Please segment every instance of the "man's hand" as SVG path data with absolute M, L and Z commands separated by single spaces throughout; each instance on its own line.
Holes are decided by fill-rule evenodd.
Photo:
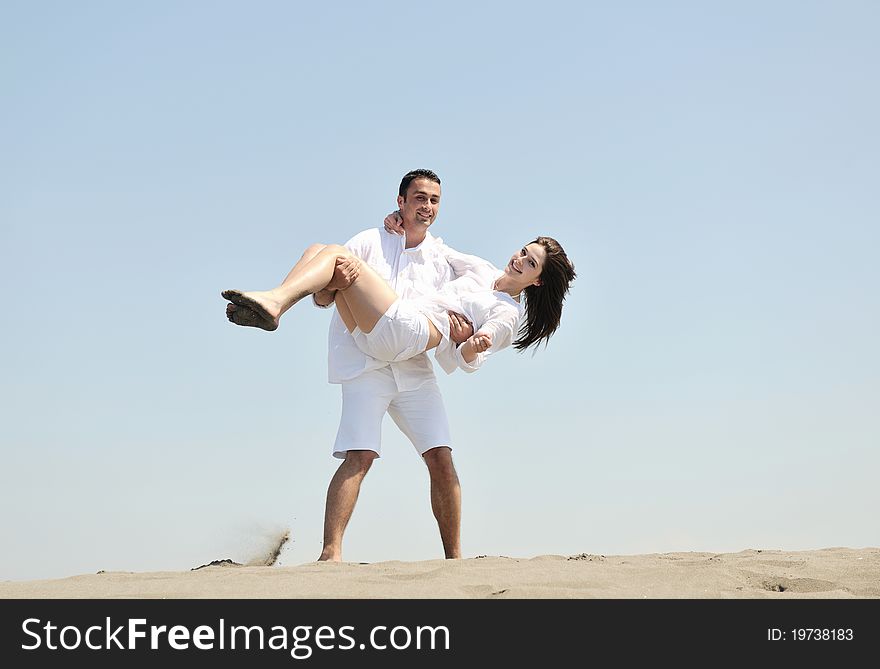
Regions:
M 384 226 L 386 231 L 393 234 L 404 235 L 403 220 L 398 209 L 388 215 L 384 220 Z
M 473 326 L 464 315 L 455 312 L 448 311 L 450 326 L 450 338 L 457 346 L 463 343 L 474 334 Z
M 335 301 L 335 291 L 347 289 L 357 277 L 360 270 L 360 260 L 354 257 L 338 257 L 334 269 L 334 273 L 330 281 L 326 287 L 313 295 L 315 303 L 322 307 L 328 307 Z
M 338 257 L 331 280 L 323 290 L 328 291 L 345 290 L 352 284 L 359 274 L 360 268 L 360 259 L 350 256 L 348 257 Z

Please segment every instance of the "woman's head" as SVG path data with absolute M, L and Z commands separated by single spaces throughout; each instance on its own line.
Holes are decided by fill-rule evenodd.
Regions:
M 514 348 L 521 351 L 548 340 L 560 325 L 563 303 L 576 276 L 574 267 L 560 244 L 552 237 L 540 236 L 523 248 L 518 255 L 514 255 L 504 271 L 509 274 L 517 274 L 524 282 L 529 281 L 523 290 L 526 318 L 518 333 L 518 337 L 513 343 Z

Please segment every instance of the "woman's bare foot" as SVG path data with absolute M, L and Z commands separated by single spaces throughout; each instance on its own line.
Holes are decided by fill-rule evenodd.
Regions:
M 280 305 L 272 296 L 270 292 L 255 291 L 246 293 L 238 290 L 225 290 L 220 294 L 233 304 L 227 306 L 227 316 L 231 322 L 241 325 L 252 326 L 271 331 L 278 329 L 280 314 Z M 234 316 L 238 309 L 230 310 L 230 306 L 244 308 L 257 318 L 253 319 L 249 314 L 239 314 L 240 323 Z
M 255 327 L 269 331 L 273 331 L 277 328 L 277 324 L 260 316 L 250 309 L 232 303 L 228 303 L 226 309 L 226 314 L 229 321 L 237 325 L 249 327 Z

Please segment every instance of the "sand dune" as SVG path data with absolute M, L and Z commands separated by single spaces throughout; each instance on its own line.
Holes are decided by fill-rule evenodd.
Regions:
M 229 561 L 183 572 L 103 572 L 54 580 L 0 582 L 0 598 L 181 598 L 276 598 L 426 599 L 516 598 L 521 599 L 590 598 L 608 599 L 735 598 L 880 598 L 880 548 L 855 549 L 839 547 L 805 551 L 747 550 L 735 553 L 708 553 L 690 552 L 632 555 L 545 555 L 529 558 L 486 556 L 452 561 L 432 560 L 415 562 L 343 563 L 311 563 L 285 567 L 237 565 Z

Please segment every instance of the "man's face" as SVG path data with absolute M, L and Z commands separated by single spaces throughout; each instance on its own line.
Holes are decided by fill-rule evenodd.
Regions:
M 400 210 L 405 230 L 411 229 L 426 228 L 432 224 L 438 214 L 441 194 L 441 189 L 439 184 L 428 179 L 415 179 L 409 184 L 405 198 L 398 196 L 398 206 Z

